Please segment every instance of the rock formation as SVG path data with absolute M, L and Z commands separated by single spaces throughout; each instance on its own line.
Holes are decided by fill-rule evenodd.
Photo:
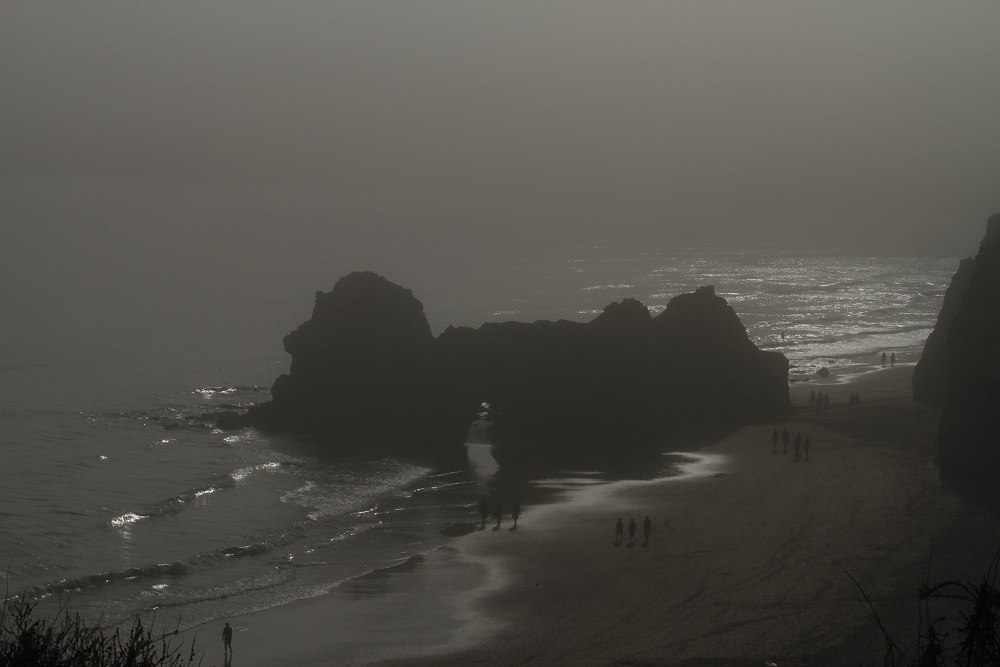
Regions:
M 948 398 L 948 365 L 947 348 L 949 332 L 958 314 L 962 298 L 969 286 L 976 261 L 970 257 L 962 260 L 945 294 L 942 307 L 933 330 L 927 339 L 919 361 L 914 370 L 912 378 L 913 399 L 917 402 L 942 409 Z
M 939 454 L 938 463 L 944 476 L 995 480 L 1000 471 L 1000 349 L 1000 213 L 989 217 L 986 236 L 980 246 L 968 287 L 963 296 L 947 338 L 948 394 L 938 433 Z
M 461 447 L 468 428 L 486 401 L 496 416 L 489 436 L 501 450 L 527 454 L 576 450 L 618 451 L 650 444 L 703 422 L 737 426 L 760 419 L 779 419 L 791 410 L 787 386 L 788 362 L 782 354 L 757 350 L 732 308 L 709 286 L 673 299 L 664 312 L 655 318 L 634 298 L 611 304 L 592 322 L 551 321 L 488 323 L 478 328 L 450 327 L 434 339 L 420 304 L 408 291 L 372 273 L 355 273 L 341 279 L 329 294 L 318 293 L 312 318 L 285 338 L 285 348 L 293 357 L 290 373 L 279 377 L 272 388 L 272 401 L 249 410 L 245 422 L 261 428 L 295 430 L 345 442 L 396 442 L 425 451 Z

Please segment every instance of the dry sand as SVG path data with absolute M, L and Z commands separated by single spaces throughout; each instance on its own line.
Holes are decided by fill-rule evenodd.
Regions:
M 792 386 L 792 398 L 800 412 L 787 422 L 788 430 L 811 436 L 810 461 L 793 462 L 793 454 L 771 453 L 771 424 L 746 428 L 694 455 L 686 476 L 654 481 L 580 485 L 557 503 L 526 508 L 518 530 L 478 531 L 403 567 L 346 584 L 327 596 L 235 619 L 235 665 L 329 665 L 380 662 L 403 665 L 647 665 L 881 664 L 881 639 L 846 571 L 861 583 L 894 633 L 906 644 L 916 632 L 915 591 L 926 571 L 931 542 L 937 540 L 931 578 L 978 576 L 1000 539 L 996 522 L 972 510 L 938 481 L 932 442 L 937 414 L 910 401 L 910 366 Z M 649 514 L 654 526 L 649 545 L 614 546 L 613 526 L 618 517 L 640 523 Z M 206 665 L 221 664 L 221 647 L 215 626 L 199 628 L 200 644 L 211 647 Z M 810 389 L 831 393 L 831 410 L 818 414 L 804 405 Z M 845 402 L 850 391 L 860 391 L 863 405 L 850 410 Z

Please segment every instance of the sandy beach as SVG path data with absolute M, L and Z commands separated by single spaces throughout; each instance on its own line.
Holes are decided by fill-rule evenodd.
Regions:
M 1000 540 L 997 522 L 942 486 L 933 462 L 937 412 L 911 403 L 911 365 L 796 383 L 790 391 L 798 412 L 785 423 L 747 427 L 687 458 L 681 476 L 658 480 L 593 483 L 586 475 L 551 482 L 565 491 L 557 502 L 526 508 L 515 532 L 508 517 L 502 526 L 454 538 L 449 546 L 345 584 L 327 595 L 230 620 L 236 630 L 233 666 L 370 664 L 415 665 L 643 665 L 880 664 L 882 640 L 847 572 L 862 585 L 891 631 L 911 643 L 916 634 L 916 589 L 927 572 L 932 542 L 931 579 L 979 577 Z M 784 426 L 813 440 L 809 460 L 794 461 L 793 453 L 772 452 L 771 429 Z M 614 545 L 614 524 L 619 517 L 641 523 L 648 514 L 654 525 L 649 543 Z M 194 629 L 208 665 L 222 664 L 221 621 Z M 809 410 L 806 399 L 810 391 L 830 392 L 829 411 Z M 846 396 L 860 391 L 862 406 L 849 409 Z

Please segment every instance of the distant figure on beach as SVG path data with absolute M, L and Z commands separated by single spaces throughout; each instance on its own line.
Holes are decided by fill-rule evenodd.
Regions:
M 222 635 L 224 646 L 224 657 L 230 657 L 232 654 L 232 642 L 233 630 L 227 621 L 223 630 Z
M 482 528 L 485 528 L 485 524 L 490 512 L 488 500 L 485 496 L 479 505 L 479 511 L 481 516 L 482 522 Z
M 630 539 L 629 545 L 634 544 L 635 536 L 637 525 L 633 518 L 631 518 L 629 523 L 628 528 Z
M 519 503 L 516 499 L 512 506 L 511 511 L 511 515 L 513 519 L 515 529 L 517 526 L 517 521 L 520 515 L 520 507 Z
M 644 542 L 648 543 L 652 525 L 652 523 L 648 515 L 644 518 L 643 526 L 643 530 Z M 774 432 L 777 434 L 777 431 Z
M 881 363 L 882 367 L 886 367 L 886 362 L 887 356 L 885 352 L 883 351 L 881 355 Z
M 496 527 L 499 528 L 501 524 L 502 517 L 503 511 L 503 507 L 501 502 L 498 502 L 495 509 Z
M 890 363 L 891 367 L 894 367 L 895 361 L 895 355 L 893 351 L 890 355 Z
M 615 529 L 615 544 L 616 546 L 621 544 L 623 539 L 624 531 L 624 524 L 621 518 L 619 518 L 616 524 Z
M 771 439 L 773 447 L 772 448 L 772 454 L 776 454 L 778 449 L 776 449 L 779 438 L 779 433 L 777 429 L 774 429 L 772 435 Z
M 803 437 L 800 431 L 796 436 L 794 440 L 794 461 L 798 463 L 800 456 L 800 449 L 803 443 Z
M 783 454 L 788 452 L 788 444 L 790 440 L 790 436 L 786 426 L 783 430 L 781 437 L 783 445 L 783 449 L 782 452 Z
M 815 391 L 811 391 L 809 397 L 809 405 L 810 407 L 814 407 L 816 400 L 816 393 Z
M 805 456 L 805 461 L 809 461 L 809 453 L 811 445 L 811 440 L 809 436 L 806 436 L 803 444 Z

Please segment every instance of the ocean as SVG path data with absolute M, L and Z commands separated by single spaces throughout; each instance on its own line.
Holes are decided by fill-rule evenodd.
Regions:
M 198 307 L 178 305 L 175 295 L 143 294 L 142 303 L 98 294 L 86 303 L 64 301 L 48 310 L 9 310 L 0 344 L 0 563 L 9 593 L 28 595 L 46 612 L 61 606 L 111 625 L 155 614 L 157 625 L 186 627 L 325 593 L 343 581 L 447 543 L 441 529 L 474 520 L 476 503 L 488 490 L 493 467 L 486 447 L 471 445 L 468 470 L 440 470 L 425 462 L 357 455 L 341 457 L 297 436 L 218 431 L 205 413 L 243 407 L 268 399 L 268 387 L 289 364 L 279 337 L 310 316 L 312 292 L 290 294 L 237 307 L 212 303 L 219 291 L 191 295 Z M 673 296 L 710 283 L 734 307 L 756 345 L 788 355 L 793 380 L 808 380 L 820 367 L 865 369 L 876 365 L 882 350 L 894 352 L 898 363 L 916 362 L 959 259 L 841 256 L 793 249 L 586 247 L 543 254 L 491 257 L 486 252 L 457 272 L 421 271 L 418 261 L 381 273 L 412 290 L 423 303 L 435 334 L 450 324 L 477 326 L 485 321 L 553 319 L 589 320 L 610 302 L 635 296 L 657 314 Z M 331 289 L 335 276 L 311 291 Z

